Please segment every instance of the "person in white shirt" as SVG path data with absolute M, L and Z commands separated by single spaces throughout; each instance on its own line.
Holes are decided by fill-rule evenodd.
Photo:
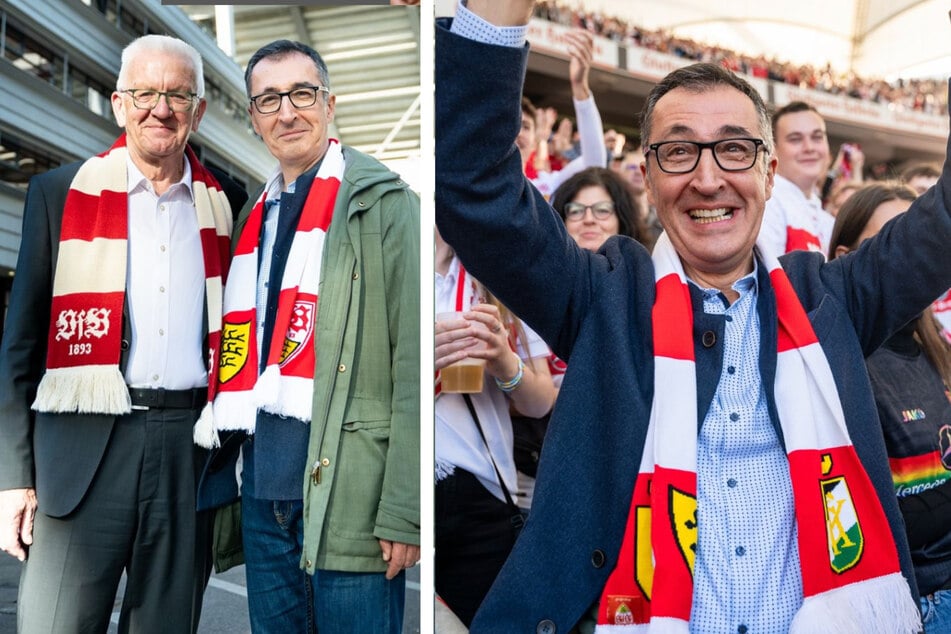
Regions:
M 775 253 L 785 253 L 799 249 L 826 252 L 834 218 L 823 210 L 819 190 L 830 164 L 830 150 L 824 120 L 813 106 L 796 100 L 774 112 L 772 126 L 778 164 L 773 192 L 767 203 L 759 239 L 770 246 Z
M 465 319 L 454 320 L 438 319 L 435 324 L 435 367 L 437 371 L 468 356 L 486 359 L 483 391 L 471 394 L 442 393 L 441 379 L 437 379 L 435 409 L 435 588 L 440 598 L 467 627 L 510 552 L 522 520 L 516 499 L 518 492 L 510 408 L 525 416 L 540 417 L 550 411 L 557 393 L 547 365 L 548 347 L 540 337 L 489 296 L 486 290 L 466 272 L 452 250 L 436 232 L 435 289 L 435 312 L 463 310 Z M 467 349 L 471 336 L 486 343 L 480 350 Z
M 118 631 L 187 633 L 197 631 L 204 588 L 211 570 L 212 513 L 200 507 L 199 481 L 210 472 L 210 453 L 194 444 L 194 425 L 209 408 L 209 372 L 217 365 L 221 326 L 221 286 L 230 256 L 228 244 L 233 215 L 248 196 L 239 187 L 211 174 L 187 145 L 191 133 L 198 130 L 206 107 L 201 56 L 191 45 L 169 36 L 147 35 L 126 46 L 111 101 L 115 121 L 124 131 L 108 150 L 97 156 L 45 172 L 31 179 L 24 206 L 22 239 L 0 356 L 0 547 L 23 562 L 17 607 L 17 631 L 26 634 L 58 632 L 105 632 L 118 612 Z M 116 607 L 116 592 L 123 577 L 125 590 L 121 608 Z M 239 189 L 232 203 L 226 189 Z
M 559 170 L 545 171 L 543 161 L 535 161 L 536 157 L 548 157 L 548 137 L 537 133 L 532 104 L 523 98 L 522 105 L 522 129 L 516 140 L 521 156 L 526 175 L 545 197 L 550 197 L 560 184 L 573 175 L 588 167 L 605 167 L 607 160 L 602 121 L 588 82 L 593 52 L 593 42 L 591 34 L 581 29 L 564 34 L 570 59 L 569 66 L 569 78 L 580 140 L 581 154 Z

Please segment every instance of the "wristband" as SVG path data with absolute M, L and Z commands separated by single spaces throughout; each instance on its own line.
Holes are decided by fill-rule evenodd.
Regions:
M 521 358 L 517 356 L 518 366 L 516 374 L 511 380 L 503 381 L 496 377 L 494 379 L 497 386 L 503 393 L 510 393 L 516 389 L 520 385 L 524 375 L 524 364 Z

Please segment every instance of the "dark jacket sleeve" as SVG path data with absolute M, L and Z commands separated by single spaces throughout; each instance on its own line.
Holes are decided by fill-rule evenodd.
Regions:
M 514 143 L 520 127 L 520 100 L 528 49 L 481 44 L 449 33 L 448 23 L 440 20 L 436 30 L 436 97 L 435 101 L 436 157 L 435 217 L 441 236 L 451 245 L 467 269 L 551 345 L 560 358 L 567 360 L 582 319 L 590 305 L 595 283 L 609 266 L 606 257 L 581 250 L 566 232 L 563 222 L 523 174 L 520 156 Z
M 244 187 L 239 184 L 224 172 L 216 167 L 206 165 L 205 167 L 211 172 L 220 185 L 228 200 L 233 214 L 233 220 L 237 220 L 239 214 L 248 199 L 248 194 Z
M 34 469 L 32 444 L 33 414 L 30 408 L 45 365 L 52 292 L 52 280 L 61 225 L 62 211 L 69 184 L 81 164 L 77 163 L 34 177 L 30 182 L 24 207 L 22 231 L 16 273 L 11 292 L 0 353 L 0 490 L 34 486 Z

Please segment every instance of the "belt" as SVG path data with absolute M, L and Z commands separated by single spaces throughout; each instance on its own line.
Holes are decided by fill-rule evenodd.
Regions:
M 198 409 L 206 403 L 208 398 L 207 388 L 196 388 L 185 390 L 167 390 L 163 388 L 153 389 L 128 387 L 133 409 L 150 409 L 154 408 L 181 409 Z

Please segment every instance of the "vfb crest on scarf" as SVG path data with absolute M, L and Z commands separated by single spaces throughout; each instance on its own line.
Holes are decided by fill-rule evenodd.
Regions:
M 69 349 L 69 355 L 91 353 L 92 341 L 82 341 L 93 338 L 100 339 L 109 333 L 110 325 L 109 316 L 112 310 L 102 307 L 91 307 L 80 310 L 67 309 L 61 310 L 55 322 L 56 332 L 55 341 L 63 340 L 70 342 Z
M 820 480 L 820 490 L 824 500 L 826 523 L 826 530 L 829 542 L 830 567 L 837 573 L 841 573 L 855 566 L 860 561 L 864 546 L 864 540 L 852 496 L 844 475 Z M 827 476 L 832 470 L 832 456 L 825 453 L 822 457 L 822 473 Z
M 310 341 L 314 329 L 317 300 L 316 296 L 305 294 L 300 294 L 294 304 L 285 336 L 279 361 L 279 365 L 284 365 L 298 355 L 301 349 L 305 348 L 304 344 Z

